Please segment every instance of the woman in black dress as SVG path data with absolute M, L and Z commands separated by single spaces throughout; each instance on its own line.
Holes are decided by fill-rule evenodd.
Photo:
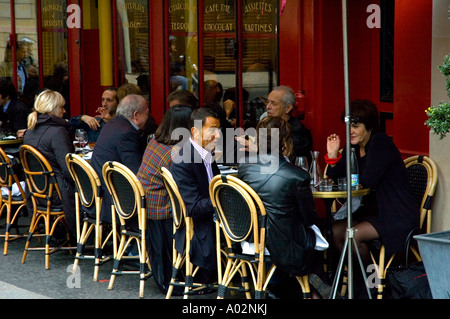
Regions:
M 352 217 L 355 230 L 355 239 L 362 259 L 368 265 L 370 261 L 370 254 L 367 242 L 379 238 L 385 246 L 387 255 L 401 251 L 404 247 L 405 241 L 411 230 L 419 226 L 419 208 L 412 196 L 405 166 L 400 153 L 390 137 L 384 133 L 377 130 L 379 126 L 378 110 L 372 102 L 365 100 L 356 100 L 350 105 L 351 125 L 350 143 L 355 148 L 359 169 L 359 184 L 365 188 L 370 188 L 370 194 L 364 197 L 360 206 Z M 340 156 L 340 137 L 333 133 L 327 139 L 327 153 L 325 157 L 328 167 L 326 174 L 331 178 L 335 179 L 346 176 L 346 148 Z M 336 222 L 333 226 L 333 239 L 337 248 L 342 250 L 345 242 L 347 219 Z

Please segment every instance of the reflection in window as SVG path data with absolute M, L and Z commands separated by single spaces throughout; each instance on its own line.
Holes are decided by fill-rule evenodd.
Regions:
M 19 95 L 24 95 L 34 96 L 35 91 L 39 88 L 39 70 L 38 55 L 36 3 L 31 2 L 26 4 L 16 3 L 15 8 L 16 15 L 15 20 L 16 38 L 17 83 L 15 83 Z M 0 34 L 0 75 L 1 79 L 13 80 L 13 56 L 12 39 L 10 39 L 11 28 L 10 7 L 9 9 L 10 1 L 1 0 L 2 8 L 0 12 L 0 28 L 2 31 Z
M 65 0 L 41 0 L 41 16 L 42 38 L 42 67 L 44 79 L 44 87 L 60 92 L 66 100 L 66 112 L 63 117 L 67 118 L 70 117 L 69 79 L 68 74 L 68 44 L 66 23 L 67 17 L 67 11 L 66 13 L 67 4 Z
M 277 35 L 278 15 L 278 0 L 270 0 L 262 2 L 253 0 L 244 1 L 244 9 L 243 16 L 244 30 L 243 53 L 242 61 L 243 69 L 243 85 L 248 91 L 250 101 L 256 98 L 267 96 L 277 83 L 278 65 L 277 61 L 278 57 L 278 39 Z
M 198 92 L 198 48 L 197 25 L 197 0 L 171 0 L 169 4 L 169 44 L 170 76 L 171 92 L 178 89 L 185 89 L 194 92 Z
M 139 84 L 144 95 L 148 95 L 150 65 L 149 64 L 149 51 L 148 0 L 116 0 L 117 7 L 118 25 L 118 48 L 119 70 L 121 75 L 120 84 L 127 83 Z
M 0 10 L 0 77 L 3 79 L 8 78 L 12 78 L 12 68 L 11 64 L 12 60 L 12 52 L 9 40 L 9 35 L 11 32 L 10 2 L 9 0 L 0 0 L 0 3 L 2 7 L 2 10 Z
M 230 88 L 234 88 L 236 85 L 235 79 L 237 64 L 235 48 L 236 36 L 236 12 L 235 1 L 225 0 L 220 1 L 216 0 L 205 0 L 204 5 L 204 22 L 203 26 L 204 36 L 203 42 L 204 52 L 204 70 L 205 90 L 204 102 L 207 104 L 214 102 L 220 102 L 221 96 L 217 97 Z M 209 81 L 217 81 L 222 89 L 216 93 L 216 101 L 209 97 L 210 93 L 208 89 L 211 85 Z

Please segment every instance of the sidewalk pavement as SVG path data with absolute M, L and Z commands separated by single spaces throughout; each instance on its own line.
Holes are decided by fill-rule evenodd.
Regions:
M 26 238 L 19 238 L 9 243 L 8 255 L 3 255 L 4 238 L 0 238 L 0 299 L 111 299 L 139 299 L 139 275 L 127 275 L 117 276 L 112 290 L 107 290 L 112 268 L 112 261 L 104 263 L 100 268 L 98 282 L 93 282 L 94 260 L 79 260 L 80 273 L 73 275 L 71 271 L 75 255 L 66 250 L 61 250 L 50 255 L 50 269 L 45 270 L 44 251 L 29 251 L 25 263 L 21 263 Z M 152 276 L 145 281 L 144 299 L 164 299 L 165 295 L 161 293 L 154 281 Z M 207 294 L 209 295 L 191 296 L 190 299 L 215 299 L 217 294 Z M 179 299 L 183 297 L 173 296 L 172 299 Z M 1 226 L 5 226 L 2 219 Z M 3 233 L 5 229 L 0 229 Z

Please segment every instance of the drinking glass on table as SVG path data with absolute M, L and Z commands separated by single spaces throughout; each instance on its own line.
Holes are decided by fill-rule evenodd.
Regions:
M 87 132 L 82 129 L 77 129 L 75 132 L 75 139 L 77 142 L 79 146 L 80 150 L 83 150 L 87 144 L 88 142 Z
M 294 163 L 295 165 L 300 167 L 306 171 L 309 172 L 308 161 L 306 157 L 305 156 L 295 157 Z
M 223 154 L 223 150 L 222 146 L 217 145 L 214 150 L 214 155 L 216 162 L 221 158 Z

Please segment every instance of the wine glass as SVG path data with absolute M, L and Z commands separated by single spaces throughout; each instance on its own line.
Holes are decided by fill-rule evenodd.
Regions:
M 300 157 L 296 157 L 294 163 L 295 165 L 300 167 L 306 171 L 309 172 L 308 163 L 308 161 L 306 157 L 304 156 L 298 156 Z
M 88 143 L 87 132 L 82 129 L 77 129 L 75 132 L 75 138 L 78 143 L 80 150 L 83 150 L 87 144 Z
M 222 156 L 223 154 L 223 149 L 221 145 L 217 145 L 214 150 L 214 154 L 215 160 L 217 163 Z M 223 162 L 223 160 L 219 161 L 222 162 Z

